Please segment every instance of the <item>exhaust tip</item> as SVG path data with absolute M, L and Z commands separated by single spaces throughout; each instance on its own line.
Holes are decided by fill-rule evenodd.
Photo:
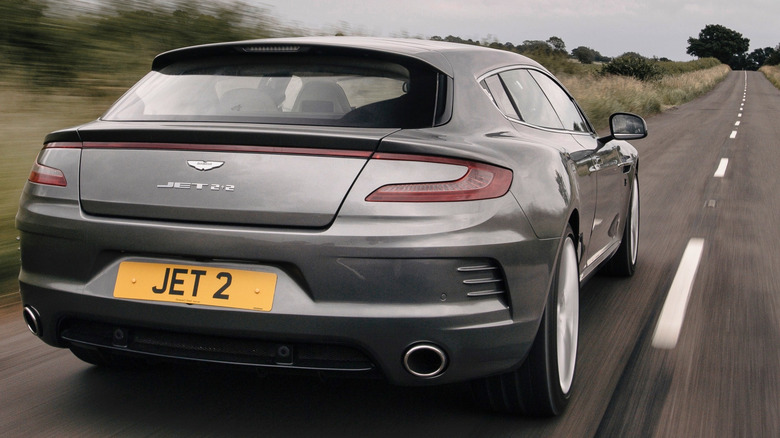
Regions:
M 36 336 L 40 337 L 42 333 L 39 313 L 34 307 L 30 306 L 25 306 L 23 310 L 23 316 L 26 324 L 29 330 Z
M 440 347 L 430 344 L 418 344 L 409 348 L 404 355 L 403 362 L 405 369 L 414 376 L 424 378 L 431 378 L 436 377 L 442 374 L 446 368 L 448 361 L 446 353 Z

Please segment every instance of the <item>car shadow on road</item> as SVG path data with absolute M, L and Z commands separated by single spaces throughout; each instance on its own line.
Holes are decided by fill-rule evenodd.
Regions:
M 87 424 L 101 424 L 101 430 L 135 435 L 220 436 L 395 436 L 475 436 L 462 429 L 486 413 L 473 405 L 467 384 L 430 387 L 397 387 L 378 380 L 324 380 L 308 376 L 270 375 L 264 377 L 242 369 L 214 368 L 195 366 L 162 366 L 143 371 L 104 369 L 85 365 L 83 372 L 73 374 L 73 388 L 79 388 L 79 396 L 69 400 L 62 406 L 63 414 L 69 419 Z

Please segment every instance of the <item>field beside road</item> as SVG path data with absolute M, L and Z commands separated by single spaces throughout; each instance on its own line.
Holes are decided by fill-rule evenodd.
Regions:
M 603 76 L 598 74 L 580 75 L 562 75 L 558 77 L 574 96 L 596 128 L 601 129 L 607 126 L 609 116 L 616 112 L 632 112 L 646 117 L 693 100 L 709 91 L 726 77 L 731 70 L 728 66 L 722 64 L 714 67 L 678 74 L 668 74 L 656 81 L 641 81 L 631 77 L 621 76 Z
M 760 70 L 774 86 L 780 89 L 780 66 L 764 66 L 760 68 Z
M 68 95 L 61 91 L 36 92 L 18 84 L 0 83 L 0 155 L 2 159 L 0 178 L 0 307 L 10 300 L 15 299 L 17 290 L 16 277 L 19 268 L 18 235 L 14 225 L 14 218 L 17 210 L 19 197 L 34 160 L 41 148 L 44 137 L 48 132 L 88 121 L 97 118 L 111 101 L 113 97 L 96 98 Z

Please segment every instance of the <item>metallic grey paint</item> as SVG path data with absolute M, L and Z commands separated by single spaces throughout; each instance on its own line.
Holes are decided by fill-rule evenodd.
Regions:
M 460 45 L 374 39 L 281 39 L 270 43 L 342 48 L 369 56 L 379 54 L 419 59 L 452 78 L 450 94 L 451 116 L 444 124 L 420 129 L 339 128 L 191 122 L 96 122 L 50 134 L 46 142 L 84 142 L 84 148 L 45 148 L 38 162 L 62 171 L 69 185 L 58 187 L 27 182 L 16 221 L 21 234 L 22 269 L 20 275 L 22 302 L 41 313 L 41 339 L 54 346 L 69 347 L 61 332 L 72 321 L 94 321 L 117 327 L 270 342 L 299 347 L 310 344 L 352 347 L 369 358 L 373 369 L 394 383 L 411 385 L 463 381 L 509 371 L 521 365 L 539 328 L 563 235 L 569 223 L 578 237 L 579 277 L 584 280 L 613 255 L 620 243 L 638 161 L 636 150 L 623 140 L 600 144 L 595 134 L 543 129 L 505 118 L 480 86 L 479 79 L 507 67 L 525 67 L 546 73 L 537 63 L 516 54 Z M 278 278 L 273 310 L 267 313 L 189 305 L 113 299 L 112 290 L 121 261 L 165 262 L 274 272 Z M 502 166 L 514 172 L 510 192 L 500 198 L 460 202 L 408 203 L 366 202 L 365 197 L 382 185 L 406 181 L 444 181 L 460 177 L 457 167 L 435 163 L 371 160 L 375 152 L 449 157 Z M 402 358 L 409 347 L 422 342 L 440 346 L 448 358 L 446 369 L 434 378 L 419 378 L 403 369 Z M 254 146 L 277 148 L 284 153 L 237 151 L 86 147 L 89 142 Z M 155 67 L 201 53 L 268 43 L 260 41 L 172 51 L 157 58 Z M 491 289 L 472 285 L 474 266 L 496 273 Z M 363 157 L 288 153 L 295 148 L 368 153 Z M 224 165 L 204 173 L 186 165 L 188 160 L 225 161 Z M 285 368 L 318 368 L 293 362 L 256 365 Z M 120 352 L 133 350 L 123 345 L 97 343 Z M 235 190 L 205 190 L 213 184 L 234 186 Z

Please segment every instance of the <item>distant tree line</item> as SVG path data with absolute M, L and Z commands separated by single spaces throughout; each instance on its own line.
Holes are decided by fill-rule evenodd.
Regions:
M 616 72 L 632 72 L 627 76 L 633 76 L 644 80 L 658 77 L 664 71 L 654 68 L 651 61 L 670 62 L 667 58 L 655 58 L 651 60 L 633 52 L 628 52 L 614 59 L 602 55 L 592 48 L 580 46 L 572 50 L 569 56 L 562 38 L 554 36 L 545 41 L 537 40 L 527 40 L 518 45 L 509 42 L 487 41 L 482 42 L 450 35 L 446 37 L 433 36 L 432 40 L 478 45 L 519 53 L 536 59 L 540 57 L 544 59 L 567 57 L 573 58 L 583 64 L 605 63 L 604 73 L 621 74 Z M 780 44 L 775 48 L 768 47 L 756 49 L 748 54 L 749 40 L 737 32 L 720 25 L 707 25 L 700 33 L 698 38 L 689 37 L 687 53 L 702 59 L 714 58 L 733 69 L 756 70 L 765 65 L 780 65 Z
M 595 50 L 584 46 L 578 47 L 567 53 L 563 39 L 554 36 L 545 41 L 537 40 L 527 40 L 517 46 L 511 43 L 501 43 L 497 41 L 476 41 L 450 35 L 446 37 L 433 36 L 431 40 L 486 46 L 491 48 L 510 51 L 522 54 L 539 62 L 555 74 L 584 74 L 615 75 L 632 77 L 641 81 L 651 81 L 659 79 L 665 75 L 680 74 L 718 66 L 722 63 L 713 57 L 703 58 L 697 61 L 679 62 L 673 62 L 666 58 L 647 58 L 635 52 L 628 52 L 614 58 L 605 57 Z M 588 67 L 588 64 L 600 63 L 599 67 Z
M 698 38 L 690 37 L 688 41 L 687 53 L 700 58 L 713 57 L 734 69 L 745 70 L 757 70 L 764 65 L 780 65 L 780 44 L 775 48 L 768 47 L 756 49 L 748 54 L 750 40 L 738 32 L 721 25 L 708 25 L 700 31 Z
M 0 5 L 0 56 L 4 61 L 0 66 L 0 74 L 6 77 L 14 75 L 27 78 L 37 85 L 64 85 L 79 78 L 110 73 L 131 77 L 130 82 L 138 79 L 138 75 L 148 70 L 153 56 L 164 51 L 184 46 L 214 42 L 295 34 L 293 29 L 284 27 L 264 10 L 240 3 L 212 2 L 205 0 L 177 0 L 166 2 L 151 0 L 103 0 L 99 2 L 77 2 L 57 0 L 1 0 Z
M 465 39 L 455 36 L 450 35 L 446 37 L 435 36 L 429 39 L 436 41 L 443 41 L 475 45 L 480 45 L 496 49 L 509 51 L 526 55 L 533 55 L 546 57 L 555 56 L 563 56 L 573 58 L 584 64 L 591 64 L 595 62 L 609 62 L 611 59 L 602 55 L 596 50 L 583 46 L 578 47 L 572 50 L 570 56 L 566 49 L 564 41 L 559 37 L 553 36 L 545 41 L 539 40 L 526 40 L 521 44 L 516 45 L 510 42 L 502 43 L 496 40 L 490 41 L 477 41 L 470 39 Z
M 51 0 L 0 0 L 0 79 L 17 78 L 30 81 L 35 86 L 74 86 L 100 93 L 101 87 L 126 87 L 147 71 L 154 55 L 178 47 L 222 41 L 296 35 L 312 32 L 282 24 L 265 9 L 249 6 L 239 1 L 175 0 L 164 2 L 157 0 L 103 0 L 99 1 Z M 663 59 L 649 59 L 635 53 L 628 53 L 613 59 L 604 56 L 592 48 L 580 46 L 568 52 L 562 39 L 554 35 L 546 40 L 526 40 L 519 44 L 495 40 L 477 41 L 450 35 L 446 37 L 433 36 L 433 40 L 479 45 L 520 53 L 538 61 L 557 74 L 564 73 L 576 74 L 595 71 L 583 67 L 598 62 L 602 73 L 632 76 L 642 80 L 651 80 L 665 73 Z M 762 65 L 780 63 L 780 47 L 759 49 L 747 54 L 748 40 L 741 35 L 722 26 L 709 25 L 695 38 L 689 39 L 688 53 L 701 58 L 713 57 L 735 68 L 756 69 Z

